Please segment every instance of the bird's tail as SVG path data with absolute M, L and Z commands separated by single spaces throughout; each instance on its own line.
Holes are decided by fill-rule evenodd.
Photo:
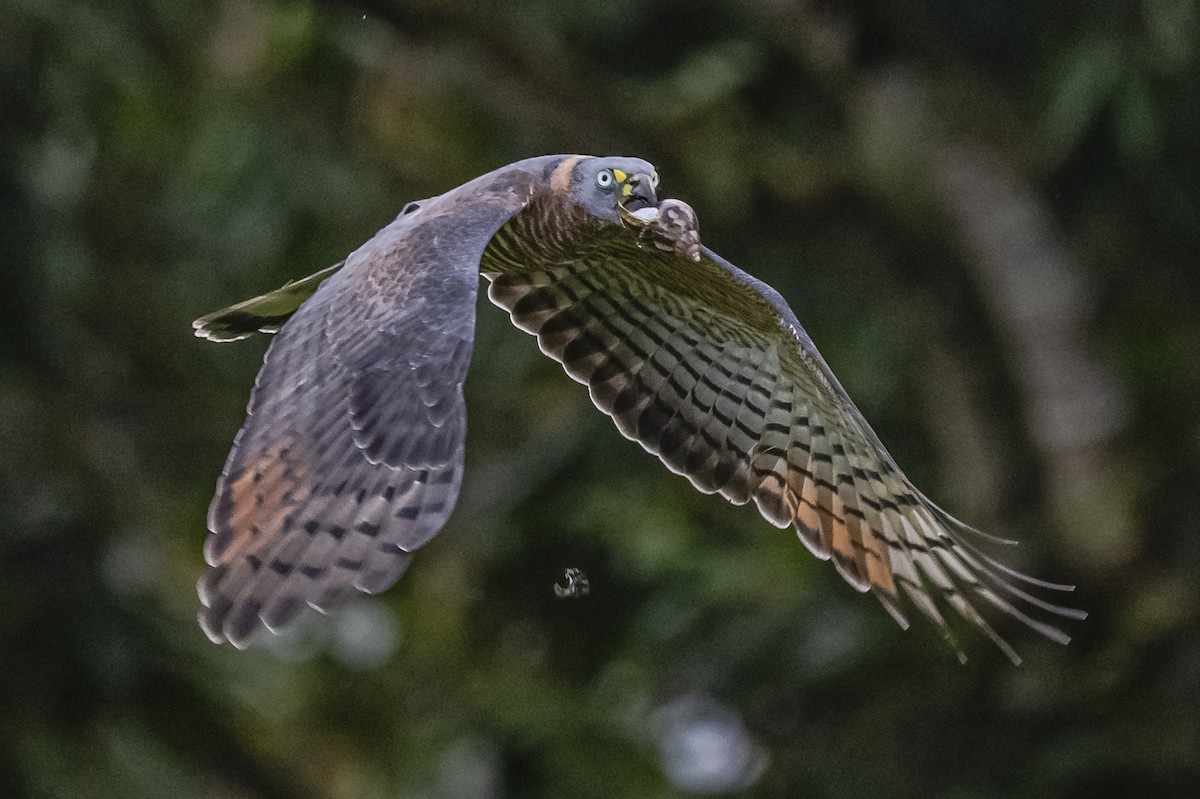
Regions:
M 226 342 L 244 339 L 258 332 L 275 334 L 308 297 L 317 291 L 318 286 L 344 265 L 343 261 L 300 280 L 290 282 L 275 290 L 206 315 L 194 321 L 193 326 L 196 336 L 216 342 Z

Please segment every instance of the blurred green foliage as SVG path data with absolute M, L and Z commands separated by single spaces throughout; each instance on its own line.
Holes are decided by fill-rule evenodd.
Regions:
M 5 0 L 0 5 L 0 335 L 0 796 L 663 797 L 694 793 L 781 797 L 1196 796 L 1200 785 L 1200 166 L 1200 11 L 1188 0 L 1092 3 L 740 2 L 398 2 Z M 191 338 L 191 318 L 333 264 L 414 200 L 521 157 L 554 152 L 642 155 L 659 165 L 665 193 L 695 205 L 709 246 L 781 290 L 902 465 L 924 490 L 975 525 L 1025 542 L 1008 556 L 1037 574 L 1080 583 L 1076 601 L 1093 612 L 1065 649 L 1012 629 L 1027 664 L 1016 669 L 974 637 L 962 668 L 927 624 L 903 633 L 786 533 L 693 489 L 614 431 L 578 387 L 493 309 L 484 308 L 469 390 L 468 476 L 457 514 L 394 590 L 245 652 L 211 646 L 194 623 L 206 502 L 242 413 L 265 340 L 219 347 Z M 562 601 L 551 590 L 567 566 L 585 570 L 593 592 Z M 972 200 L 972 191 L 1008 198 L 1010 215 Z M 1008 277 L 1007 257 L 1054 292 Z

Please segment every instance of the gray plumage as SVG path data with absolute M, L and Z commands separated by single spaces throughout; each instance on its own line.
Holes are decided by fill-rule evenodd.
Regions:
M 1044 602 L 1021 585 L 1067 590 L 1017 573 L 991 559 L 976 544 L 984 536 L 950 517 L 911 486 L 851 401 L 779 294 L 701 245 L 695 213 L 682 201 L 656 201 L 657 174 L 639 159 L 549 156 L 517 162 L 406 210 L 337 268 L 282 290 L 197 320 L 197 334 L 223 341 L 278 327 L 292 303 L 302 303 L 273 340 L 210 511 L 200 622 L 212 639 L 242 645 L 260 624 L 276 630 L 307 606 L 330 610 L 357 590 L 379 592 L 399 579 L 415 551 L 441 529 L 452 511 L 462 478 L 465 413 L 462 390 L 473 342 L 475 298 L 480 273 L 489 281 L 489 297 L 590 392 L 592 400 L 618 427 L 703 492 L 720 494 L 737 505 L 752 502 L 775 527 L 793 527 L 813 554 L 830 560 L 857 590 L 872 591 L 903 626 L 902 594 L 950 637 L 937 597 L 1019 659 L 976 609 L 980 600 L 1064 644 L 1067 635 L 1028 613 L 1030 607 L 1066 618 L 1083 618 L 1083 613 Z

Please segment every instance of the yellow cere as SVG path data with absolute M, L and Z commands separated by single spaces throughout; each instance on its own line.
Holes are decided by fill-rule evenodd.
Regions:
M 623 183 L 625 182 L 628 176 L 627 173 L 619 169 L 613 169 L 614 176 L 618 182 Z

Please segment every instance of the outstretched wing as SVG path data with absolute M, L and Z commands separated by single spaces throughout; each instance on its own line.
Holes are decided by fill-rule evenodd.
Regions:
M 502 228 L 484 254 L 482 269 L 490 282 L 489 299 L 509 312 L 515 325 L 536 336 L 543 352 L 562 363 L 569 376 L 587 385 L 594 404 L 612 418 L 623 435 L 638 442 L 704 493 L 718 493 L 737 505 L 753 501 L 766 519 L 780 528 L 792 526 L 815 556 L 832 560 L 845 579 L 859 591 L 872 591 L 903 627 L 908 625 L 898 603 L 902 593 L 954 643 L 935 598 L 939 596 L 972 624 L 982 628 L 1014 662 L 1020 660 L 978 612 L 974 604 L 981 599 L 1053 639 L 1066 643 L 1067 635 L 1027 613 L 1028 606 L 1075 619 L 1082 613 L 1052 605 L 1023 590 L 1022 584 L 1066 589 L 1019 574 L 989 558 L 972 540 L 983 536 L 949 516 L 912 487 L 851 401 L 778 293 L 703 247 L 699 263 L 641 242 L 634 232 L 615 226 L 581 228 L 568 247 L 550 257 L 525 245 L 521 215 Z
M 242 645 L 261 624 L 276 630 L 308 606 L 328 611 L 357 591 L 379 592 L 396 582 L 415 551 L 440 530 L 453 509 L 461 482 L 465 420 L 462 391 L 472 347 L 480 254 L 495 231 L 529 201 L 535 178 L 525 162 L 480 178 L 404 213 L 331 272 L 274 338 L 257 380 L 244 426 L 237 436 L 210 509 L 206 559 L 210 567 L 200 583 L 201 625 L 211 639 Z M 255 329 L 239 323 L 233 332 Z

